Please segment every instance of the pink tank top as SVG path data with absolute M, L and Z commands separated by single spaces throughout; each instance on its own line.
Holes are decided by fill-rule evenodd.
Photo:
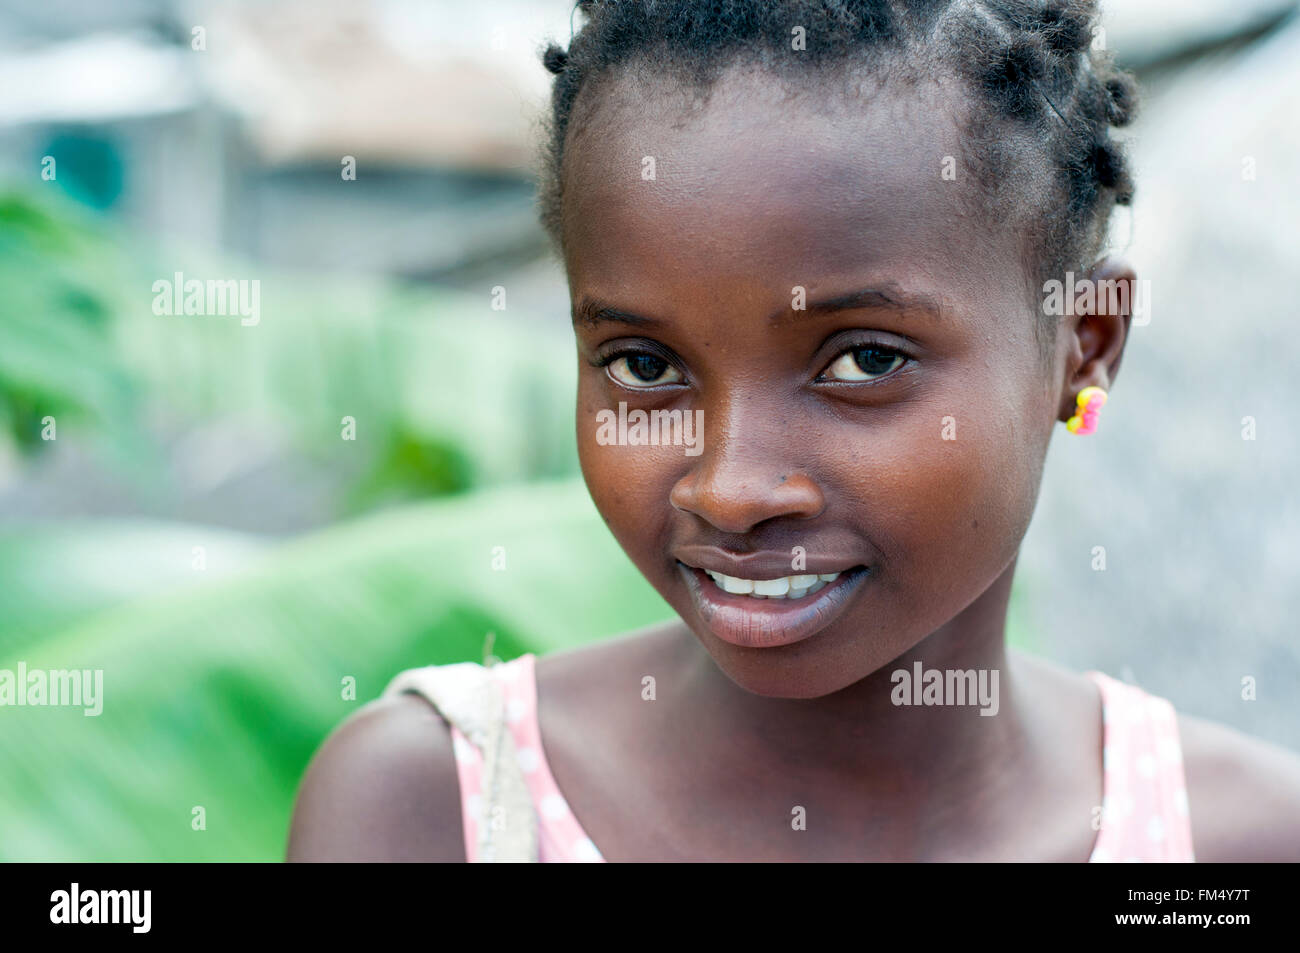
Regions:
M 1100 688 L 1103 708 L 1103 802 L 1092 826 L 1100 826 L 1089 862 L 1194 862 L 1181 751 L 1174 710 L 1169 701 L 1095 671 L 1085 673 Z M 528 654 L 490 668 L 502 689 L 508 726 L 538 819 L 538 858 L 540 862 L 604 862 L 602 854 L 580 825 L 554 779 L 544 753 L 538 724 L 534 654 Z M 479 750 L 453 725 L 451 730 L 463 809 L 463 829 L 467 860 L 477 861 L 478 830 L 484 805 L 481 790 L 483 764 Z

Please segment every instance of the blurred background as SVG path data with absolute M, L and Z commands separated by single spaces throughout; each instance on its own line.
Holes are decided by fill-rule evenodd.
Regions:
M 533 154 L 550 84 L 538 53 L 548 37 L 568 45 L 571 3 L 560 0 L 67 1 L 57 4 L 0 3 L 0 669 L 103 669 L 104 714 L 87 718 L 79 708 L 0 708 L 0 860 L 280 860 L 294 795 L 308 761 L 327 733 L 407 666 L 555 651 L 671 616 L 609 536 L 578 477 L 573 431 L 574 364 L 565 278 L 535 219 Z M 1295 281 L 1300 278 L 1300 21 L 1294 0 L 1111 0 L 1102 39 L 1143 82 L 1144 108 L 1128 137 L 1139 189 L 1133 212 L 1117 213 L 1114 243 L 1152 283 L 1148 323 L 1136 326 L 1100 432 L 1088 440 L 1055 439 L 1035 520 L 1020 555 L 1010 639 L 1076 669 L 1099 668 L 1171 699 L 1177 707 L 1299 749 L 1300 516 L 1297 512 Z M 188 278 L 259 281 L 260 317 L 155 314 L 155 281 Z

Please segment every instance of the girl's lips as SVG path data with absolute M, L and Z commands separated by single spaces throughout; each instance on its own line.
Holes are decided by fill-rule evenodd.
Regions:
M 817 592 L 795 599 L 759 599 L 725 592 L 702 570 L 688 566 L 679 561 L 677 565 L 685 580 L 698 616 L 711 633 L 726 642 L 748 648 L 759 648 L 783 646 L 807 639 L 831 624 L 868 577 L 870 571 L 862 565 L 842 571 L 840 577 Z

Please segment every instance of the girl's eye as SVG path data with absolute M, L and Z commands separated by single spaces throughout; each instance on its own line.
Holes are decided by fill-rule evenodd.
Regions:
M 823 374 L 830 379 L 846 381 L 867 381 L 881 377 L 894 370 L 906 360 L 905 356 L 898 352 L 878 345 L 865 345 L 850 349 L 834 361 Z
M 664 359 L 649 353 L 639 353 L 617 357 L 607 365 L 607 374 L 618 383 L 630 388 L 644 388 L 679 382 L 683 379 L 681 373 Z

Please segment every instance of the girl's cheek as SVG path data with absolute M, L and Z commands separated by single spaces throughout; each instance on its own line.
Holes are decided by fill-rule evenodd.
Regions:
M 602 517 L 624 549 L 638 562 L 635 550 L 652 551 L 660 542 L 669 518 L 669 496 L 682 456 L 681 448 L 629 444 L 626 417 L 634 408 L 629 406 L 622 415 L 616 401 L 611 408 L 605 394 L 592 395 L 590 387 L 580 387 L 576 419 L 576 435 L 580 467 L 593 501 Z
M 1032 514 L 1032 475 L 1022 472 L 1027 454 L 1013 442 L 1018 429 L 974 412 L 960 415 L 929 412 L 903 425 L 892 439 L 881 439 L 867 452 L 859 453 L 851 495 L 860 509 L 864 526 L 898 573 L 941 571 L 957 575 L 999 573 L 1015 550 Z
M 669 500 L 671 481 L 664 483 L 663 448 L 597 445 L 593 442 L 581 456 L 583 472 L 594 504 L 616 541 L 644 577 L 666 598 L 675 582 L 669 551 L 673 512 Z

